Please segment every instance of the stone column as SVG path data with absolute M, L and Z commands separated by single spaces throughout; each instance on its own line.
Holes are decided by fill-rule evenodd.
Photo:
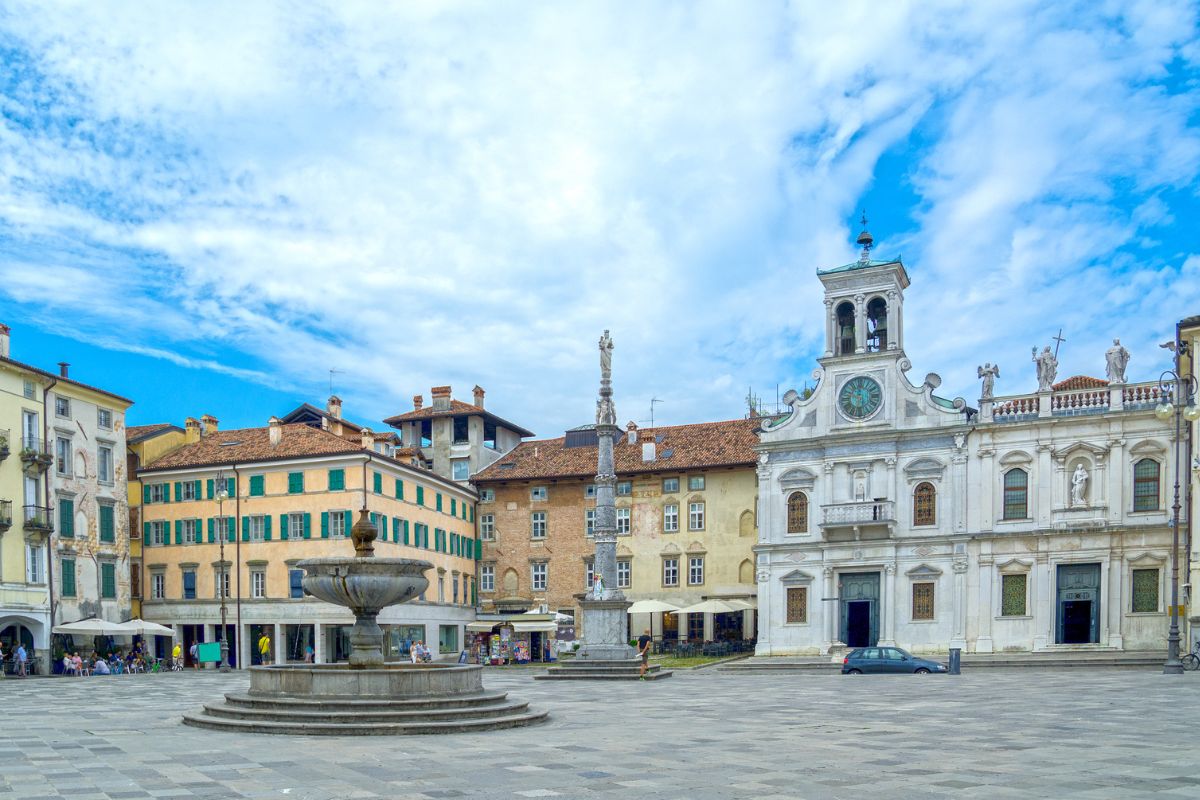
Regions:
M 865 296 L 861 294 L 854 296 L 855 312 L 855 353 L 861 354 L 865 352 L 866 348 L 866 325 L 865 302 Z
M 887 299 L 887 306 L 886 310 L 887 316 L 887 350 L 895 350 L 900 348 L 900 333 L 898 323 L 899 315 L 896 306 L 898 294 L 895 290 L 889 290 L 886 295 Z
M 1108 485 L 1107 498 L 1107 517 L 1111 526 L 1119 525 L 1127 505 L 1125 490 L 1124 476 L 1127 471 L 1131 472 L 1125 465 L 1125 460 L 1123 451 L 1124 439 L 1118 439 L 1109 440 L 1110 452 L 1109 462 L 1111 466 L 1107 475 Z
M 1035 590 L 1033 594 L 1033 611 L 1034 635 L 1032 645 L 1034 651 L 1043 650 L 1052 642 L 1051 632 L 1054 614 L 1053 587 L 1050 573 L 1051 569 L 1047 554 L 1038 552 L 1034 568 Z
M 678 635 L 678 641 L 682 643 L 688 641 L 688 633 L 689 629 L 688 624 L 688 620 L 689 614 L 685 613 L 677 613 Z
M 879 640 L 879 646 L 896 646 L 895 634 L 896 582 L 895 578 L 896 566 L 893 562 L 884 565 L 884 585 L 881 594 L 881 610 L 883 633 Z
M 833 310 L 833 299 L 825 298 L 824 303 L 826 310 L 825 314 L 826 322 L 826 344 L 824 356 L 829 357 L 833 356 L 836 351 L 837 345 L 837 333 L 836 316 Z
M 274 664 L 285 664 L 285 658 L 286 638 L 283 625 L 279 623 L 274 623 L 273 628 L 273 636 Z
M 1031 483 L 1030 488 L 1029 499 L 1037 502 L 1035 518 L 1039 527 L 1049 529 L 1052 523 L 1052 512 L 1053 500 L 1045 501 L 1054 496 L 1052 483 L 1054 474 L 1052 466 L 1051 448 L 1049 444 L 1039 443 L 1037 447 L 1037 469 L 1036 480 Z
M 318 622 L 314 622 L 313 626 L 314 648 L 314 664 L 324 663 L 324 634 L 323 625 Z
M 704 618 L 703 639 L 706 641 L 713 641 L 715 636 L 715 614 L 706 612 L 703 616 Z
M 772 607 L 773 600 L 770 583 L 769 555 L 764 553 L 758 555 L 758 563 L 756 571 L 758 614 L 758 623 L 756 654 L 761 655 L 771 655 Z M 748 612 L 752 620 L 754 612 Z
M 1108 588 L 1106 602 L 1102 607 L 1102 620 L 1107 622 L 1100 632 L 1100 642 L 1118 649 L 1123 649 L 1123 613 L 1126 603 L 1123 590 L 1126 570 L 1123 550 L 1118 540 L 1111 549 L 1107 567 Z
M 820 604 L 820 611 L 824 633 L 824 638 L 822 654 L 827 654 L 833 645 L 840 644 L 838 632 L 836 628 L 839 611 L 839 603 L 836 599 L 836 583 L 833 567 L 825 567 L 823 571 L 824 584 L 823 595 L 823 600 Z
M 989 551 L 986 555 L 981 553 L 979 560 L 978 579 L 978 609 L 976 614 L 979 625 L 979 630 L 975 645 L 975 653 L 991 653 L 994 649 L 992 630 L 993 619 L 996 613 L 993 597 L 993 584 L 994 560 Z M 981 548 L 986 547 L 990 550 L 990 542 L 983 542 Z
M 950 510 L 952 515 L 951 520 L 951 529 L 956 533 L 964 533 L 967 529 L 967 469 L 968 454 L 965 445 L 965 438 L 963 446 L 957 447 L 951 458 L 951 497 Z
M 950 648 L 958 648 L 965 651 L 966 647 L 967 601 L 966 576 L 967 578 L 968 562 L 964 559 L 954 561 L 953 565 L 954 579 L 954 626 L 950 644 Z

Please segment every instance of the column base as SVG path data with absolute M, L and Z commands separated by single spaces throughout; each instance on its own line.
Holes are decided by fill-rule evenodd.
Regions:
M 990 653 L 994 652 L 993 638 L 989 636 L 981 636 L 976 639 L 974 653 Z

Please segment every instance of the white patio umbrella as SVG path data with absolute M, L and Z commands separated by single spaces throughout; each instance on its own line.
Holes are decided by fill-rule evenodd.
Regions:
M 726 613 L 745 610 L 742 608 L 734 605 L 726 601 L 715 599 L 710 599 L 678 610 L 678 613 L 684 613 L 688 614 L 697 613 Z
M 128 635 L 130 631 L 122 627 L 121 623 L 111 622 L 93 617 L 78 621 L 59 625 L 52 628 L 52 632 L 58 634 L 66 634 L 90 636 L 105 635 Z
M 723 601 L 732 605 L 741 610 L 752 610 L 757 608 L 757 604 L 755 600 L 751 599 L 739 599 L 730 599 Z
M 137 618 L 120 624 L 122 628 L 125 632 L 133 634 L 163 636 L 174 637 L 175 633 L 173 629 L 156 623 L 150 622 Z
M 627 609 L 627 613 L 646 613 L 669 612 L 675 612 L 679 610 L 678 606 L 663 601 L 655 600 L 640 600 L 635 602 Z

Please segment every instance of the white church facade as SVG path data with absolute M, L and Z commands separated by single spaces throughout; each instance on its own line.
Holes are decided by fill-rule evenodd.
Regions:
M 1171 532 L 1169 512 L 1170 427 L 1154 417 L 1158 384 L 1126 384 L 1124 374 L 1129 354 L 1117 342 L 1107 354 L 1107 379 L 1077 377 L 1055 383 L 1057 364 L 1053 352 L 1034 353 L 1040 390 L 1019 396 L 991 397 L 997 369 L 981 366 L 982 398 L 976 402 L 938 397 L 939 378 L 934 372 L 913 383 L 904 349 L 903 293 L 910 283 L 902 262 L 870 260 L 871 237 L 862 232 L 863 256 L 855 263 L 817 273 L 825 288 L 826 345 L 811 395 L 785 394 L 786 415 L 763 421 L 759 447 L 759 540 L 755 549 L 759 616 L 758 655 L 819 655 L 854 646 L 897 645 L 918 653 L 939 653 L 953 647 L 976 653 L 1073 649 L 1164 650 L 1167 636 Z

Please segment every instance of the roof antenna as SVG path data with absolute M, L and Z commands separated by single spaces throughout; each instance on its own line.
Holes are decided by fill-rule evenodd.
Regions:
M 864 209 L 862 210 L 861 222 L 863 229 L 857 238 L 856 243 L 863 247 L 860 257 L 860 263 L 864 264 L 869 263 L 870 257 L 870 251 L 873 245 L 873 238 L 867 229 L 867 217 Z
M 650 402 L 650 426 L 653 430 L 654 426 L 654 407 L 656 403 L 665 402 L 653 396 Z
M 329 395 L 332 396 L 334 395 L 334 374 L 344 374 L 343 370 L 336 369 L 331 367 L 328 372 L 329 372 Z

